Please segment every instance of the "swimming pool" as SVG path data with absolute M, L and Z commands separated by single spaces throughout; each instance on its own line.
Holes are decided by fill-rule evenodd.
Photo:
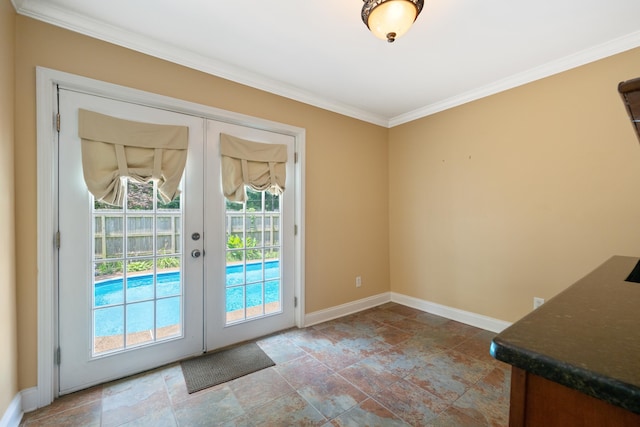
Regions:
M 125 291 L 122 278 L 117 278 L 96 282 L 94 286 L 94 324 L 96 337 L 122 334 L 124 330 L 124 317 L 126 308 L 126 332 L 131 333 L 154 329 L 154 305 L 156 305 L 156 327 L 159 328 L 179 324 L 181 319 L 180 272 L 157 273 L 155 290 L 157 298 L 154 302 L 154 274 L 145 274 L 127 277 L 127 285 Z M 263 305 L 263 291 L 262 262 L 246 264 L 246 280 L 245 278 L 245 265 L 226 266 L 226 311 L 230 312 L 245 308 L 244 298 L 246 290 L 246 307 Z M 280 301 L 280 281 L 279 260 L 264 262 L 264 304 Z M 127 304 L 123 306 L 126 293 Z

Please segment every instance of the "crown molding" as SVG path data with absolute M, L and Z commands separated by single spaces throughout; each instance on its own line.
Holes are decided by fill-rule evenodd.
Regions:
M 559 59 L 484 86 L 426 106 L 389 119 L 389 127 L 397 126 L 418 119 L 492 95 L 547 77 L 602 59 L 640 46 L 640 31 L 630 34 Z
M 79 14 L 53 6 L 41 0 L 12 0 L 16 9 L 19 14 L 59 27 L 120 46 L 183 66 L 257 89 L 336 113 L 388 128 L 389 122 L 388 118 L 345 104 L 336 102 L 274 79 L 270 79 L 253 72 L 179 48 L 159 42 L 149 37 L 143 36 Z
M 390 118 L 331 100 L 274 79 L 270 79 L 253 72 L 202 56 L 196 53 L 158 42 L 150 38 L 53 6 L 42 0 L 11 0 L 18 13 L 47 23 L 139 52 L 260 90 L 383 127 L 390 128 L 431 115 L 547 77 L 635 48 L 640 46 L 640 31 L 630 34 L 505 78 L 495 82 Z
M 15 10 L 18 11 L 22 8 L 22 4 L 23 4 L 25 0 L 10 0 Z

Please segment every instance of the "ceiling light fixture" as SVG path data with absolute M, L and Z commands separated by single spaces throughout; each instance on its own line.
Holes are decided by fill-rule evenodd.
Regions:
M 407 32 L 423 8 L 424 0 L 363 0 L 364 4 L 361 14 L 362 19 L 365 24 L 375 36 L 381 39 L 385 39 L 390 43 Z

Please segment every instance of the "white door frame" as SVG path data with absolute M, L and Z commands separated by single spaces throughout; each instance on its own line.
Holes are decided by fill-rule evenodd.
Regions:
M 295 325 L 304 328 L 305 229 L 304 225 L 305 145 L 305 129 L 164 96 L 41 67 L 36 67 L 37 125 L 37 284 L 38 300 L 37 343 L 38 347 L 37 366 L 37 407 L 42 407 L 51 403 L 57 395 L 55 352 L 57 343 L 56 282 L 57 267 L 54 243 L 57 224 L 57 137 L 55 116 L 58 86 L 91 94 L 173 111 L 209 119 L 291 135 L 295 138 L 297 158 L 294 180 L 296 204 L 295 209 L 295 222 L 298 231 L 295 237 L 295 294 L 298 304 L 295 310 Z

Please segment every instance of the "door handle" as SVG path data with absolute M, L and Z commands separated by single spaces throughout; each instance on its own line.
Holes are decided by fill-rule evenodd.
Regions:
M 199 249 L 195 249 L 191 252 L 191 256 L 194 258 L 199 258 L 201 255 L 201 251 Z

